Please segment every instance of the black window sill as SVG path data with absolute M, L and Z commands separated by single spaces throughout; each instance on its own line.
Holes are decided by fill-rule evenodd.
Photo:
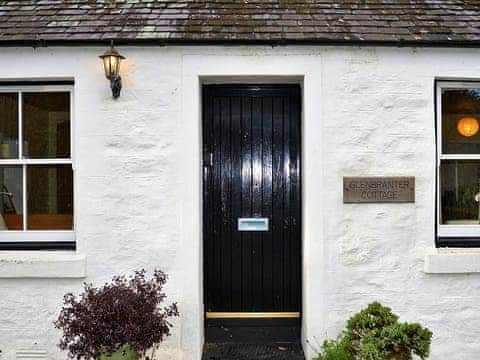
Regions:
M 437 247 L 441 248 L 445 247 L 454 248 L 480 248 L 480 238 L 474 237 L 437 237 Z
M 53 242 L 37 241 L 32 241 L 30 242 L 0 242 L 0 250 L 21 251 L 44 250 L 76 250 L 76 245 L 75 241 L 57 241 Z

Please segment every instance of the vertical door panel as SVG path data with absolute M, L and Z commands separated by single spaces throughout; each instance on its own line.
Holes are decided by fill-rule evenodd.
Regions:
M 243 272 L 242 259 L 242 233 L 236 230 L 236 223 L 235 219 L 242 217 L 242 159 L 241 155 L 242 151 L 242 113 L 241 111 L 242 101 L 241 97 L 233 97 L 231 100 L 231 120 L 232 142 L 232 170 L 231 174 L 232 194 L 232 258 L 232 275 L 231 280 L 232 294 L 232 309 L 242 309 L 242 276 Z
M 273 246 L 272 254 L 273 268 L 273 311 L 281 311 L 282 307 L 282 284 L 284 276 L 283 271 L 283 224 L 284 218 L 283 205 L 284 185 L 283 187 L 284 175 L 283 132 L 283 122 L 282 99 L 276 96 L 273 103 L 273 135 L 272 142 L 273 164 L 272 197 L 273 195 L 272 224 Z
M 262 115 L 269 109 L 263 109 L 262 102 L 262 98 L 255 96 L 252 100 L 252 116 L 251 120 L 252 126 L 252 181 L 251 214 L 248 216 L 255 218 L 263 216 L 262 207 L 262 129 Z M 252 249 L 251 253 L 252 259 L 251 263 L 252 269 L 252 306 L 251 311 L 262 311 L 262 296 L 263 264 L 262 233 L 252 233 Z
M 242 217 L 250 217 L 252 212 L 251 200 L 252 200 L 252 121 L 252 105 L 251 98 L 244 96 L 242 99 L 242 111 L 241 115 L 242 131 L 242 151 L 239 155 L 241 159 L 242 168 L 241 172 L 242 178 L 241 196 L 242 200 Z M 244 309 L 251 309 L 253 304 L 252 283 L 252 235 L 248 232 L 241 232 L 242 244 L 242 306 L 236 311 L 241 311 Z
M 273 126 L 272 97 L 263 97 L 263 104 L 265 111 L 263 117 L 263 132 L 262 141 L 264 150 L 262 155 L 262 166 L 263 186 L 262 190 L 263 214 L 272 214 L 273 207 L 272 196 L 273 164 L 272 144 L 273 130 Z M 263 303 L 264 309 L 273 309 L 273 281 L 274 277 L 273 260 L 272 256 L 273 252 L 273 240 L 272 231 L 261 233 L 263 250 Z M 272 228 L 272 220 L 270 217 L 270 228 Z
M 220 150 L 220 166 L 221 170 L 220 179 L 220 202 L 219 206 L 221 222 L 220 246 L 221 250 L 221 256 L 220 261 L 221 265 L 219 270 L 221 275 L 220 301 L 225 311 L 231 311 L 231 285 L 232 281 L 231 274 L 231 239 L 232 231 L 231 224 L 232 220 L 231 211 L 231 169 L 232 165 L 231 146 L 231 129 L 230 98 L 226 97 L 220 97 L 220 125 L 221 129 Z
M 290 241 L 291 253 L 300 255 L 294 255 L 290 257 L 292 264 L 290 268 L 291 283 L 290 292 L 290 300 L 291 308 L 296 309 L 300 309 L 301 305 L 301 294 L 302 290 L 301 271 L 301 215 L 301 135 L 300 126 L 294 122 L 296 118 L 300 123 L 300 100 L 290 97 L 288 101 L 290 105 L 291 121 L 290 126 L 292 137 L 290 143 L 290 164 L 289 168 L 291 176 L 290 207 L 291 205 L 290 218 L 290 238 L 299 240 Z

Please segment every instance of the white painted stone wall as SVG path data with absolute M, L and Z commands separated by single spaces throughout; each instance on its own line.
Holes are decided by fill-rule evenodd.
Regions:
M 51 260 L 52 254 L 0 253 L 0 277 L 0 358 L 9 360 L 36 353 L 49 359 L 66 359 L 55 347 L 60 335 L 52 325 L 58 313 L 64 292 L 79 290 L 83 281 L 99 284 L 116 274 L 158 267 L 169 273 L 168 299 L 178 302 L 182 314 L 161 353 L 160 359 L 199 359 L 202 342 L 201 214 L 199 85 L 201 80 L 251 79 L 264 75 L 263 81 L 303 79 L 304 89 L 304 325 L 304 345 L 310 357 L 314 354 L 309 344 L 317 344 L 326 336 L 335 338 L 349 315 L 376 299 L 391 307 L 405 320 L 422 322 L 434 332 L 431 360 L 475 360 L 480 355 L 479 328 L 480 274 L 426 274 L 423 270 L 424 257 L 434 246 L 434 78 L 480 78 L 480 51 L 475 49 L 435 49 L 331 47 L 119 47 L 127 59 L 122 65 L 123 89 L 120 99 L 113 101 L 98 55 L 105 51 L 102 47 L 71 48 L 0 48 L 0 79 L 75 79 L 74 128 L 74 152 L 76 191 L 76 233 L 78 248 L 71 266 L 79 267 L 78 258 L 86 259 L 87 278 L 68 278 L 68 253 L 45 272 L 46 278 L 32 278 L 37 272 L 35 258 L 44 265 Z M 358 175 L 407 175 L 416 177 L 416 204 L 342 204 L 342 177 Z M 470 269 L 479 269 L 478 257 L 470 257 Z M 14 278 L 16 265 L 24 278 Z

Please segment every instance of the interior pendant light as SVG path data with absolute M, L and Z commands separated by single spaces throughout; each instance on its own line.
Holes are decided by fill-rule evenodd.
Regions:
M 468 116 L 460 119 L 457 124 L 457 130 L 462 136 L 467 137 L 471 137 L 477 134 L 480 128 L 479 123 L 477 119 L 473 117 Z

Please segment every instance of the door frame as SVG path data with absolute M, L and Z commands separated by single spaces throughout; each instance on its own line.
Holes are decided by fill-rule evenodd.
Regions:
M 182 303 L 179 304 L 182 310 L 180 335 L 183 354 L 188 354 L 187 358 L 200 359 L 204 341 L 203 269 L 202 212 L 202 145 L 201 128 L 202 120 L 201 89 L 203 84 L 214 83 L 298 83 L 302 88 L 302 198 L 302 344 L 307 357 L 314 356 L 314 351 L 306 344 L 315 337 L 322 338 L 326 331 L 323 290 L 324 271 L 323 228 L 323 211 L 321 199 L 323 194 L 322 157 L 322 132 L 321 128 L 322 108 L 321 58 L 320 51 L 313 53 L 308 50 L 265 49 L 263 57 L 244 48 L 233 48 L 211 53 L 213 49 L 203 48 L 193 52 L 185 53 L 182 57 L 181 106 L 182 120 L 179 126 L 179 149 L 181 149 L 181 161 L 179 165 L 179 173 L 188 178 L 181 182 L 178 191 L 178 197 L 182 201 L 177 205 L 181 208 L 179 248 L 183 251 L 175 266 L 183 283 Z

